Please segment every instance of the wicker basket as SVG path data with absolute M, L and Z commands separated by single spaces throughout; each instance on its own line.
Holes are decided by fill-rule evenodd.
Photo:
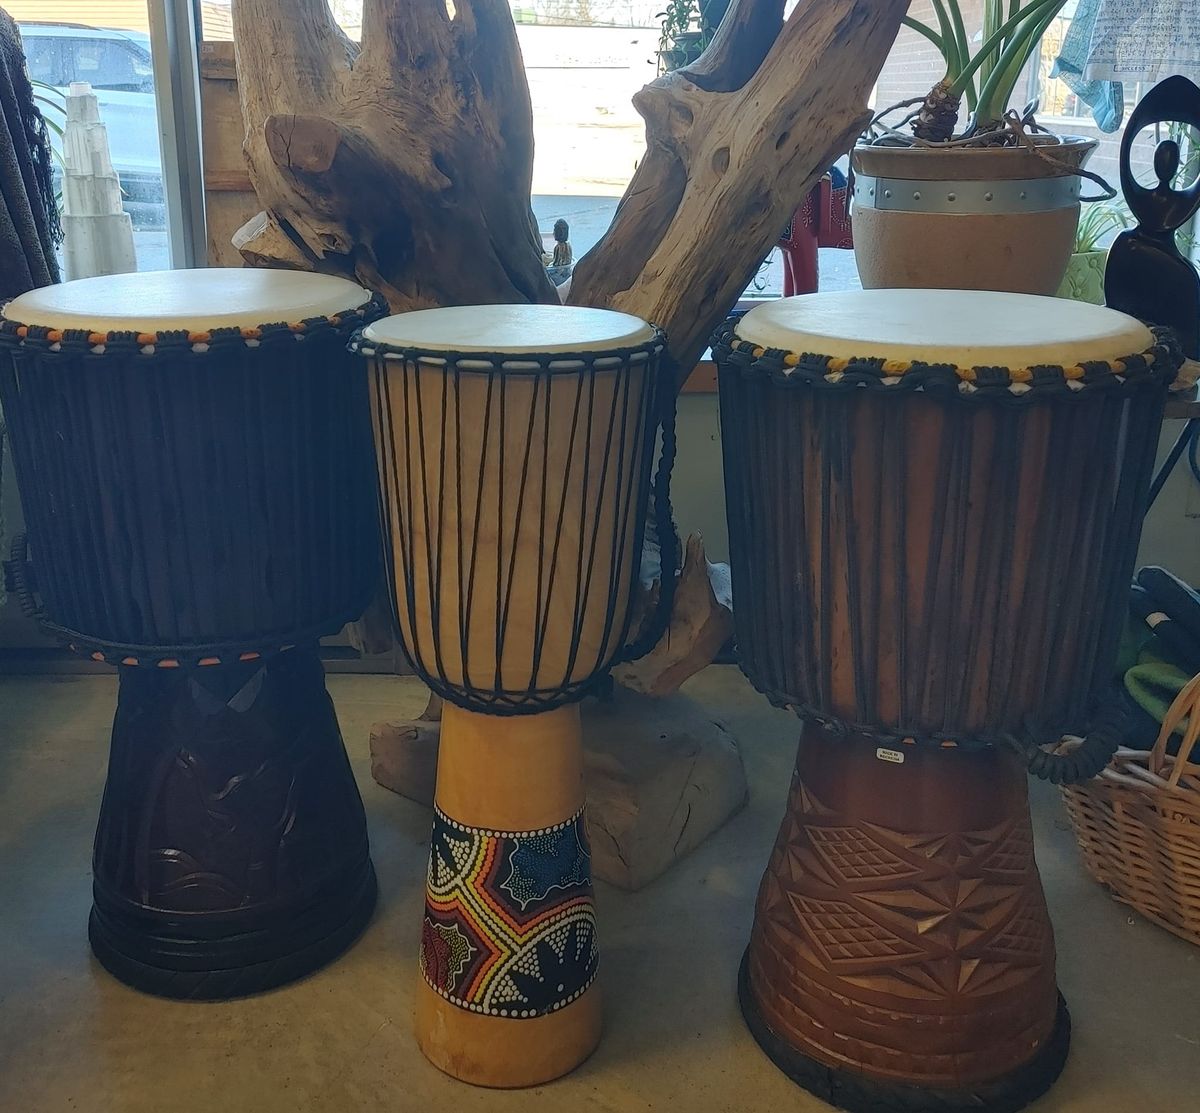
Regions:
M 1200 945 L 1200 746 L 1200 679 L 1198 675 L 1184 687 L 1169 709 L 1153 751 L 1119 749 L 1106 769 L 1093 780 L 1061 790 L 1088 872 L 1120 899 L 1159 925 L 1194 944 Z M 1165 753 L 1173 729 L 1186 719 L 1186 730 L 1175 759 Z M 1063 743 L 1068 749 L 1079 744 L 1076 739 Z

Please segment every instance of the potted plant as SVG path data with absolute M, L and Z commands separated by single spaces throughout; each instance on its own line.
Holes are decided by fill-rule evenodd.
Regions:
M 854 227 L 856 257 L 863 286 L 991 289 L 1052 295 L 1057 291 L 1072 252 L 1081 199 L 1081 169 L 1097 145 L 1091 138 L 1053 136 L 1037 127 L 1028 108 L 1022 115 L 1008 109 L 1017 82 L 1064 0 L 985 0 L 978 48 L 972 52 L 959 0 L 933 0 L 937 29 L 906 16 L 904 23 L 935 43 L 946 63 L 946 74 L 920 102 L 906 102 L 910 135 L 877 121 L 852 154 L 856 177 Z M 964 102 L 967 111 L 964 126 L 956 135 Z
M 1123 202 L 1110 202 L 1091 206 L 1079 219 L 1075 239 L 1074 248 L 1056 296 L 1096 304 L 1104 304 L 1104 276 L 1109 248 L 1100 244 L 1109 233 L 1125 228 L 1130 224 L 1130 214 Z
M 670 0 L 667 8 L 655 15 L 662 22 L 658 54 L 659 73 L 671 72 L 695 62 L 707 47 L 729 6 L 730 0 Z

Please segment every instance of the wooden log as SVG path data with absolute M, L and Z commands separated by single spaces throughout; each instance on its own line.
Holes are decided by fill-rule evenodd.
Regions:
M 247 160 L 261 203 L 323 269 L 352 274 L 385 294 L 397 310 L 435 305 L 555 300 L 530 212 L 533 130 L 528 90 L 508 4 L 500 0 L 460 0 L 451 7 L 439 0 L 365 0 L 363 49 L 345 39 L 323 0 L 236 0 L 233 18 Z M 782 0 L 734 0 L 711 46 L 694 65 L 651 82 L 634 100 L 647 125 L 647 151 L 606 235 L 578 264 L 568 297 L 571 303 L 621 308 L 665 327 L 681 383 L 811 184 L 849 146 L 867 118 L 866 102 L 909 0 L 802 0 L 784 24 Z
M 638 890 L 689 853 L 742 807 L 748 795 L 745 774 L 736 740 L 696 702 L 679 694 L 657 699 L 618 688 L 610 701 L 590 700 L 583 705 L 584 774 L 594 875 L 625 890 Z M 371 733 L 372 776 L 382 786 L 431 807 L 436 783 L 440 724 L 429 719 L 429 708 L 419 719 L 375 724 Z
M 244 127 L 238 91 L 232 42 L 207 42 L 200 46 L 200 86 L 206 222 L 208 239 L 207 262 L 214 266 L 242 266 L 243 258 L 232 245 L 233 234 L 262 207 L 255 196 L 243 154 Z
M 767 12 L 782 8 L 780 1 L 735 0 L 712 45 L 695 65 L 659 78 L 636 95 L 634 103 L 646 121 L 648 148 L 608 232 L 576 266 L 569 298 L 572 303 L 610 307 L 634 313 L 666 327 L 677 367 L 691 371 L 719 320 L 732 308 L 799 202 L 839 155 L 849 149 L 867 121 L 866 103 L 909 0 L 809 0 L 798 5 L 776 39 Z
M 671 615 L 667 629 L 653 650 L 642 658 L 615 666 L 613 679 L 630 690 L 653 696 L 663 696 L 676 692 L 687 679 L 711 663 L 733 633 L 732 596 L 728 565 L 712 565 L 706 559 L 701 536 L 694 534 L 687 539 L 683 565 L 678 577 Z M 642 607 L 646 611 L 654 606 L 659 588 L 656 582 Z
M 310 271 L 314 269 L 314 260 L 288 235 L 272 214 L 264 211 L 258 213 L 234 232 L 231 238 L 232 245 L 251 266 L 271 266 Z
M 356 274 L 364 284 L 383 293 L 397 310 L 452 304 L 558 300 L 544 269 L 529 200 L 532 175 L 532 114 L 509 6 L 501 0 L 459 0 L 452 21 L 442 0 L 367 0 L 362 49 L 345 38 L 322 0 L 238 0 L 232 12 L 248 166 L 261 202 L 324 269 Z

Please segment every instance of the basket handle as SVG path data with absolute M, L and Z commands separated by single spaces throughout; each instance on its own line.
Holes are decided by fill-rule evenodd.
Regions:
M 1200 736 L 1200 673 L 1183 687 L 1164 716 L 1160 731 L 1147 763 L 1151 772 L 1165 779 L 1171 788 L 1178 788 L 1181 777 L 1187 774 L 1200 777 L 1200 762 L 1192 760 L 1197 740 Z M 1171 769 L 1166 772 L 1167 748 L 1170 737 L 1186 718 L 1188 723 Z

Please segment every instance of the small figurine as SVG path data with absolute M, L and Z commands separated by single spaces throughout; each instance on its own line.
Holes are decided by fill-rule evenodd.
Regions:
M 1200 129 L 1200 88 L 1183 76 L 1174 76 L 1153 87 L 1131 114 L 1122 142 L 1120 171 L 1123 195 L 1139 226 L 1122 233 L 1111 247 L 1105 274 L 1106 305 L 1154 324 L 1169 326 L 1177 332 L 1187 357 L 1200 358 L 1200 277 L 1193 263 L 1178 250 L 1176 232 L 1200 207 L 1200 179 L 1181 191 L 1171 185 L 1182 161 L 1178 142 L 1164 139 L 1155 150 L 1154 167 L 1159 184 L 1151 190 L 1136 182 L 1129 162 L 1132 143 L 1141 130 L 1156 123 L 1179 122 Z
M 569 232 L 569 225 L 565 219 L 560 218 L 555 221 L 553 228 L 553 233 L 555 241 L 555 245 L 551 266 L 556 267 L 570 267 L 573 262 L 573 251 L 568 240 Z

